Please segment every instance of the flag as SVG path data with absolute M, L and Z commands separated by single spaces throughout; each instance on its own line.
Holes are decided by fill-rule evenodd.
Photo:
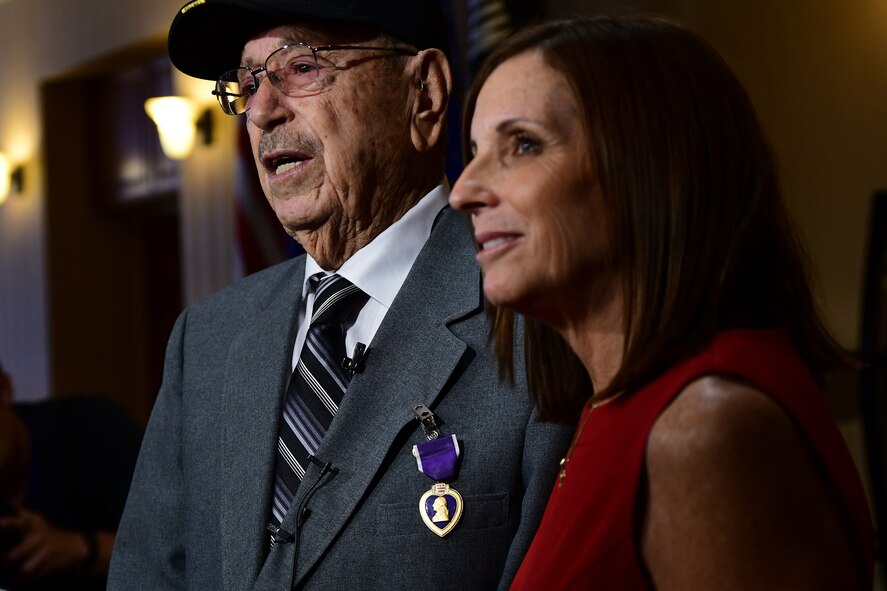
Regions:
M 468 0 L 467 30 L 467 59 L 469 72 L 472 78 L 479 68 L 483 61 L 496 46 L 511 35 L 514 31 L 512 19 L 504 0 Z

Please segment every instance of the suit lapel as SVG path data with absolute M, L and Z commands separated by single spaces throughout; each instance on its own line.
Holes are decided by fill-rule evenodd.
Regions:
M 255 525 L 267 522 L 276 451 L 278 417 L 291 365 L 291 357 L 304 271 L 304 263 L 300 259 L 287 267 L 280 283 L 274 284 L 263 301 L 260 294 L 258 302 L 244 301 L 243 306 L 254 305 L 258 310 L 249 319 L 249 324 L 232 341 L 226 362 L 222 424 L 224 429 L 221 458 L 220 508 L 223 581 L 226 589 L 237 590 L 247 589 L 258 574 L 269 540 L 267 531 Z
M 354 376 L 341 406 L 317 453 L 318 460 L 332 463 L 339 471 L 310 502 L 311 518 L 305 522 L 300 538 L 297 581 L 310 571 L 353 513 L 382 465 L 397 435 L 413 420 L 412 407 L 420 403 L 432 407 L 462 363 L 471 354 L 466 345 L 448 329 L 450 323 L 482 309 L 481 274 L 473 261 L 474 249 L 464 216 L 447 208 L 443 213 L 369 348 L 366 373 Z M 296 506 L 319 473 L 317 466 L 311 466 L 294 500 Z M 292 509 L 283 524 L 294 528 L 295 513 Z

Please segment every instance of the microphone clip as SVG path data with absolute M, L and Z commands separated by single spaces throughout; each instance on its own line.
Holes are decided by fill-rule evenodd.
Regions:
M 267 523 L 266 529 L 271 533 L 272 545 L 280 543 L 293 543 L 295 539 L 295 535 L 285 530 L 281 527 L 277 526 L 272 523 Z
M 362 373 L 365 368 L 365 361 L 367 354 L 366 344 L 358 342 L 355 347 L 351 357 L 346 357 L 342 360 L 341 367 L 350 373 L 353 378 L 355 373 Z

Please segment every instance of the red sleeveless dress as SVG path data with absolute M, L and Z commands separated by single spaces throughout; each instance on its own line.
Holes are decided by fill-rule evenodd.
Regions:
M 858 562 L 862 578 L 871 588 L 874 548 L 873 529 L 863 488 L 851 457 L 819 388 L 782 330 L 733 330 L 720 333 L 707 348 L 671 369 L 630 397 L 618 398 L 595 409 L 575 446 L 567 475 L 561 487 L 555 485 L 539 529 L 510 589 L 515 590 L 535 590 L 594 589 L 599 591 L 651 589 L 641 563 L 634 509 L 645 464 L 646 443 L 655 420 L 683 388 L 695 379 L 712 373 L 739 377 L 764 392 L 785 409 L 819 455 L 842 508 L 841 521 Z

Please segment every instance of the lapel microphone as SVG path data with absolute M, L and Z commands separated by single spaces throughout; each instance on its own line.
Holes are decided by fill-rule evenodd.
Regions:
M 272 535 L 272 548 L 275 544 L 296 542 L 298 548 L 298 536 L 305 521 L 310 514 L 310 510 L 307 505 L 310 500 L 319 489 L 324 484 L 330 479 L 334 478 L 339 471 L 331 462 L 324 463 L 312 455 L 309 455 L 308 460 L 322 468 L 317 477 L 304 496 L 298 506 L 295 533 L 290 532 L 279 526 L 269 522 L 266 528 Z
M 300 535 L 303 524 L 311 512 L 307 504 L 317 491 L 337 475 L 339 471 L 331 462 L 322 462 L 313 455 L 309 455 L 307 460 L 321 467 L 320 473 L 317 478 L 303 497 L 297 509 L 297 518 L 295 526 L 295 532 L 293 536 L 294 548 L 292 571 L 290 583 L 290 588 L 292 589 L 296 578 L 298 559 L 299 544 L 301 537 Z
M 365 361 L 368 354 L 365 344 L 358 342 L 355 347 L 351 357 L 346 357 L 342 360 L 341 367 L 350 373 L 353 378 L 355 373 L 363 373 L 365 366 Z

